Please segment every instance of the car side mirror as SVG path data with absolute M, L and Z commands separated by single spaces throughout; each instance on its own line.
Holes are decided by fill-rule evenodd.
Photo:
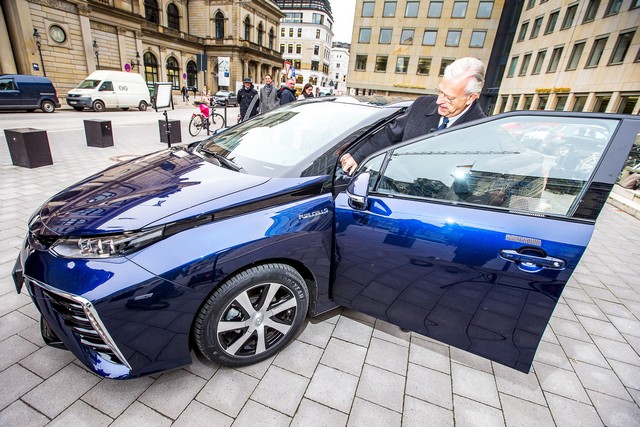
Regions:
M 353 177 L 347 188 L 346 193 L 348 197 L 348 203 L 353 209 L 360 210 L 365 210 L 368 206 L 368 190 L 370 178 L 370 172 L 364 172 Z

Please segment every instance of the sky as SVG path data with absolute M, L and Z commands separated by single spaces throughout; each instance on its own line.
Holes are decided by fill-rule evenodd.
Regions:
M 333 31 L 334 31 L 333 42 L 343 42 L 350 43 L 351 41 L 356 0 L 330 0 L 330 3 L 334 20 Z

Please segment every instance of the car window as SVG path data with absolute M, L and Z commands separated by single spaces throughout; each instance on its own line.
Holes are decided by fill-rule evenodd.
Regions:
M 97 87 L 100 82 L 100 80 L 92 80 L 88 79 L 83 81 L 76 87 L 79 89 L 93 89 Z
M 7 78 L 3 78 L 5 79 L 0 79 L 0 91 L 11 91 L 16 90 L 15 85 L 13 79 Z
M 112 82 L 108 81 L 106 81 L 100 86 L 99 91 L 114 91 Z
M 589 120 L 588 126 L 579 118 L 557 118 L 547 117 L 509 117 L 430 137 L 415 143 L 400 147 L 392 152 L 388 165 L 377 182 L 372 183 L 378 193 L 469 203 L 477 205 L 563 215 L 568 215 L 598 162 L 618 122 L 614 120 Z M 576 135 L 576 129 L 586 127 L 590 130 Z

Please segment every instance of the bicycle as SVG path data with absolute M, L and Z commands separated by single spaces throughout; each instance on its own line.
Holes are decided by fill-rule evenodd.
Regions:
M 205 103 L 199 103 L 200 113 L 193 113 L 189 125 L 189 132 L 191 136 L 197 136 L 203 128 L 207 130 L 207 135 L 212 131 L 217 130 L 226 126 L 225 118 L 220 114 L 215 112 L 215 107 L 210 107 Z M 209 111 L 213 109 L 213 112 Z

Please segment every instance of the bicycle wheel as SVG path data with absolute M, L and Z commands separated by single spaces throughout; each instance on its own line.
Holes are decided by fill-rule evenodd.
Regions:
M 195 114 L 197 115 L 192 116 L 191 120 L 189 124 L 189 132 L 191 136 L 197 136 L 200 132 L 204 126 L 204 119 L 203 115 L 199 114 Z
M 224 118 L 221 114 L 217 113 L 214 113 L 210 118 L 210 130 L 213 131 L 217 130 L 226 126 Z

